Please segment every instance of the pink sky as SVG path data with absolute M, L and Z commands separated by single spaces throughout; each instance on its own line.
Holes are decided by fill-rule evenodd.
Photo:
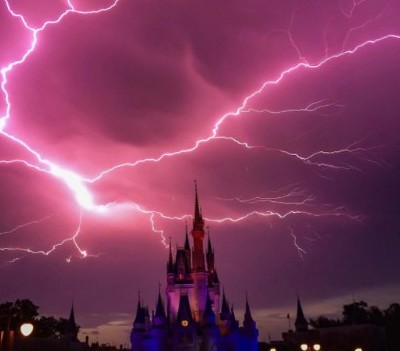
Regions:
M 10 9 L 22 15 L 31 31 L 1 3 L 0 8 L 0 30 L 3 42 L 0 64 L 7 82 L 0 97 L 0 116 L 9 117 L 0 137 L 0 278 L 4 283 L 0 293 L 0 301 L 26 297 L 38 304 L 42 313 L 66 316 L 74 299 L 78 323 L 100 341 L 126 343 L 139 289 L 152 309 L 160 282 L 164 283 L 167 252 L 161 236 L 172 237 L 173 246 L 183 244 L 185 222 L 193 212 L 193 180 L 197 178 L 201 205 L 211 232 L 219 275 L 229 299 L 241 313 L 246 291 L 262 332 L 277 337 L 286 326 L 287 309 L 294 309 L 297 291 L 312 315 L 337 312 L 352 296 L 379 304 L 398 298 L 399 192 L 400 167 L 399 155 L 400 7 L 395 1 L 206 1 L 118 1 L 113 8 L 98 14 L 87 13 L 114 4 L 110 1 L 80 1 L 73 4 L 75 10 L 38 33 L 38 44 L 25 61 L 6 72 L 6 66 L 21 59 L 31 45 L 33 31 L 68 10 L 68 2 L 9 0 Z M 82 208 L 70 179 L 92 196 L 93 209 Z M 37 152 L 47 162 L 40 162 L 32 152 Z M 121 164 L 125 166 L 102 173 Z

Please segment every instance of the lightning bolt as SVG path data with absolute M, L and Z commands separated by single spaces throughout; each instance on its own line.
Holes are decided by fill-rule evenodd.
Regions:
M 354 13 L 357 8 L 365 2 L 368 0 L 352 0 L 352 2 L 351 7 L 347 13 L 345 9 L 343 9 L 343 5 L 341 2 L 341 11 L 344 16 L 348 18 L 352 18 Z
M 35 224 L 39 224 L 45 221 L 51 217 L 50 215 L 37 220 L 35 220 L 16 226 L 16 227 L 6 231 L 0 232 L 0 236 L 1 236 L 14 233 L 24 228 Z
M 89 177 L 82 176 L 63 167 L 43 157 L 40 152 L 30 147 L 28 143 L 6 131 L 8 121 L 11 117 L 12 106 L 10 96 L 7 87 L 9 73 L 26 62 L 34 52 L 41 34 L 49 26 L 59 24 L 67 16 L 71 14 L 84 15 L 95 15 L 112 10 L 118 4 L 119 0 L 112 1 L 110 5 L 96 10 L 84 11 L 77 9 L 71 0 L 67 0 L 68 8 L 55 19 L 46 21 L 40 27 L 34 27 L 30 25 L 23 15 L 18 13 L 13 10 L 8 0 L 3 1 L 10 15 L 19 20 L 24 27 L 31 34 L 31 40 L 28 48 L 21 57 L 13 61 L 1 69 L 1 89 L 4 96 L 5 106 L 5 113 L 0 119 L 0 134 L 9 141 L 18 145 L 34 158 L 35 163 L 22 159 L 0 161 L 4 165 L 22 165 L 36 171 L 47 173 L 63 182 L 74 196 L 81 210 L 78 226 L 73 235 L 55 244 L 48 251 L 42 250 L 37 251 L 25 248 L 0 247 L 0 251 L 23 252 L 27 254 L 39 254 L 48 256 L 58 248 L 68 242 L 72 243 L 83 258 L 88 256 L 88 252 L 80 248 L 76 240 L 81 230 L 83 211 L 95 211 L 101 213 L 106 212 L 113 204 L 97 204 L 88 186 L 99 181 L 111 173 L 119 169 L 129 167 L 135 167 L 142 164 L 162 162 L 166 159 L 195 152 L 203 145 L 213 141 L 229 141 L 247 149 L 253 149 L 257 147 L 233 137 L 220 135 L 220 127 L 229 120 L 235 118 L 247 118 L 254 114 L 264 114 L 275 115 L 293 112 L 305 112 L 309 113 L 320 112 L 334 108 L 345 108 L 342 104 L 328 103 L 324 100 L 313 102 L 303 108 L 275 111 L 268 109 L 259 110 L 251 107 L 251 103 L 254 99 L 296 72 L 316 70 L 333 62 L 354 55 L 360 51 L 387 41 L 398 41 L 400 36 L 396 34 L 388 34 L 375 38 L 366 40 L 350 48 L 325 57 L 317 62 L 309 63 L 301 53 L 290 32 L 293 21 L 294 13 L 292 16 L 288 33 L 289 40 L 299 56 L 299 62 L 283 70 L 273 78 L 266 80 L 257 88 L 245 97 L 237 108 L 224 114 L 218 118 L 211 128 L 209 134 L 194 141 L 192 145 L 181 149 L 165 152 L 156 157 L 144 158 L 129 162 L 121 163 L 101 171 L 96 175 Z M 221 218 L 208 218 L 209 221 L 218 223 L 231 222 L 235 223 L 253 216 L 285 218 L 289 216 L 302 215 L 315 217 L 328 216 L 339 216 L 354 220 L 361 220 L 361 215 L 352 215 L 340 208 L 334 208 L 327 211 L 307 211 L 299 209 L 276 212 L 271 210 L 251 211 L 242 216 Z M 281 149 L 270 149 L 296 158 L 307 165 L 335 169 L 358 169 L 352 166 L 340 166 L 324 162 L 315 161 L 316 157 L 333 156 L 340 154 L 366 154 L 371 148 L 363 148 L 353 144 L 340 150 L 324 151 L 319 151 L 307 156 Z M 161 236 L 162 242 L 166 245 L 164 231 L 156 228 L 155 221 L 156 216 L 166 219 L 180 220 L 190 215 L 174 216 L 168 216 L 158 211 L 150 210 L 135 204 L 135 209 L 140 212 L 149 215 L 152 230 Z M 349 13 L 342 11 L 345 16 L 352 17 L 357 7 L 367 0 L 354 1 Z M 315 199 L 311 196 L 291 205 L 304 205 Z M 278 201 L 279 199 L 271 199 L 258 198 L 259 201 Z M 21 224 L 17 230 L 24 228 Z
M 384 14 L 386 11 L 387 6 L 385 6 L 381 12 L 377 14 L 374 18 L 366 20 L 361 24 L 357 26 L 351 28 L 347 33 L 343 41 L 342 46 L 342 51 L 344 51 L 349 39 L 353 33 L 368 26 L 369 25 L 376 22 L 380 19 L 381 19 Z
M 290 234 L 293 239 L 293 244 L 294 246 L 297 250 L 298 254 L 301 260 L 302 258 L 303 260 L 304 255 L 308 253 L 301 247 L 300 246 L 297 242 L 297 236 L 295 234 L 293 229 L 291 227 L 290 229 Z
M 267 202 L 272 204 L 289 205 L 294 205 L 298 206 L 307 204 L 315 200 L 317 197 L 310 195 L 307 197 L 296 201 L 296 197 L 303 196 L 304 193 L 300 192 L 293 191 L 293 192 L 283 195 L 274 197 L 270 197 L 256 196 L 251 198 L 245 199 L 238 198 L 224 199 L 220 199 L 227 201 L 235 201 L 246 204 L 256 204 L 263 203 Z
M 89 256 L 86 250 L 81 249 L 77 241 L 77 238 L 81 230 L 82 221 L 83 215 L 82 210 L 79 217 L 79 223 L 73 235 L 51 246 L 51 248 L 47 250 L 34 250 L 29 248 L 17 247 L 0 247 L 0 252 L 6 252 L 21 253 L 48 256 L 52 253 L 58 248 L 62 246 L 67 243 L 73 243 L 74 246 L 78 251 L 82 258 L 85 258 Z M 8 262 L 12 263 L 21 258 L 17 257 Z M 65 261 L 70 262 L 70 258 Z

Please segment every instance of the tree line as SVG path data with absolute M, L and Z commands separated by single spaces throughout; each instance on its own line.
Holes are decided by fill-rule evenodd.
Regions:
M 37 337 L 59 337 L 64 336 L 67 330 L 68 320 L 64 318 L 56 318 L 52 316 L 40 316 L 38 311 L 39 307 L 34 304 L 30 299 L 18 299 L 13 302 L 7 302 L 0 304 L 0 330 L 19 330 L 20 325 L 24 323 L 33 323 L 34 328 L 32 336 Z
M 368 303 L 364 301 L 356 301 L 344 305 L 342 311 L 342 317 L 337 319 L 329 318 L 325 316 L 320 316 L 315 319 L 310 319 L 310 324 L 316 328 L 322 328 L 347 325 L 364 324 L 372 324 L 380 326 L 385 329 L 388 345 L 388 349 L 391 351 L 396 351 L 400 350 L 400 304 L 396 303 L 390 304 L 387 308 L 382 310 L 376 306 L 368 306 Z

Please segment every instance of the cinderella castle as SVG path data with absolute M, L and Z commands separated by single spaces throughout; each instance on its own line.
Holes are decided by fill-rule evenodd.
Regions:
M 251 314 L 247 296 L 243 325 L 239 327 L 239 322 L 235 317 L 233 306 L 229 305 L 224 290 L 221 297 L 221 286 L 216 270 L 214 253 L 209 234 L 207 242 L 207 249 L 205 253 L 203 244 L 206 234 L 204 228 L 204 222 L 199 204 L 196 184 L 195 189 L 195 201 L 193 223 L 191 234 L 193 242 L 191 247 L 187 228 L 184 247 L 178 247 L 174 259 L 170 243 L 167 270 L 166 306 L 160 292 L 155 310 L 150 317 L 148 306 L 144 306 L 139 296 L 136 313 L 131 334 L 132 351 L 258 351 L 258 330 Z

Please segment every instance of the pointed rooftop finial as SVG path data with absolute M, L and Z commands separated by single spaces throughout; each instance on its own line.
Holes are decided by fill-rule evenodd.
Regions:
M 248 294 L 246 290 L 246 308 L 245 315 L 247 315 L 251 320 L 252 318 L 251 313 L 248 301 Z
M 171 237 L 169 237 L 169 257 L 167 265 L 167 273 L 173 273 L 174 267 L 172 254 L 172 250 Z
M 72 302 L 70 314 L 69 318 L 67 322 L 66 329 L 66 334 L 71 340 L 75 341 L 77 340 L 77 336 L 79 329 L 79 328 L 76 323 L 74 313 L 74 306 L 73 302 Z
M 74 302 L 72 302 L 70 314 L 69 320 L 71 324 L 72 323 L 75 324 L 74 307 Z
M 188 227 L 187 222 L 186 220 L 185 235 L 185 250 L 189 250 L 190 252 L 190 246 L 188 236 Z
M 153 322 L 157 325 L 162 325 L 166 323 L 167 318 L 165 312 L 164 305 L 161 296 L 161 283 L 159 283 L 159 292 L 156 307 L 155 318 L 153 318 Z
M 210 228 L 208 225 L 207 228 L 208 240 L 207 253 L 212 253 L 213 250 L 212 249 L 210 234 Z
M 297 299 L 297 312 L 296 319 L 295 323 L 296 331 L 307 331 L 308 329 L 308 323 L 304 315 L 301 304 L 300 299 L 298 294 Z
M 136 316 L 134 322 L 134 327 L 136 327 L 136 328 L 140 325 L 145 323 L 145 319 L 144 308 L 142 307 L 141 294 L 139 289 L 138 294 L 138 301 L 137 305 Z
M 199 204 L 198 197 L 198 193 L 197 180 L 194 180 L 195 186 L 195 209 L 194 218 L 194 222 L 198 222 L 202 220 L 202 218 Z
M 253 329 L 253 331 L 256 327 L 255 321 L 253 320 L 250 309 L 248 301 L 248 295 L 246 291 L 246 307 L 245 311 L 243 324 L 244 328 L 249 329 Z
M 223 291 L 222 304 L 220 316 L 221 320 L 229 320 L 230 316 L 230 311 L 228 302 L 226 298 L 224 287 L 223 286 Z

